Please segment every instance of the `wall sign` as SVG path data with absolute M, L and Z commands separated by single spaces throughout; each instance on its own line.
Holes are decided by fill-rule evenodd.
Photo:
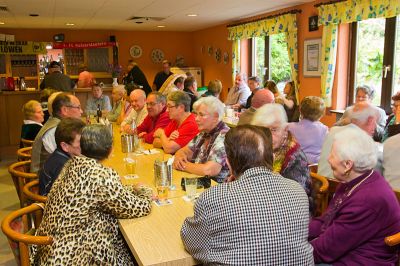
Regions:
M 77 49 L 96 48 L 101 48 L 117 46 L 117 43 L 115 42 L 64 42 L 62 43 L 53 43 L 53 49 Z
M 321 54 L 322 56 L 321 46 L 322 42 L 321 39 L 313 39 L 309 40 L 305 40 L 304 43 L 304 58 L 303 73 L 305 77 L 313 77 L 320 76 L 321 74 Z
M 21 41 L 7 42 L 9 41 L 0 41 L 0 54 L 17 54 L 15 55 L 22 54 L 45 54 L 47 53 L 46 46 L 47 43 L 43 42 Z

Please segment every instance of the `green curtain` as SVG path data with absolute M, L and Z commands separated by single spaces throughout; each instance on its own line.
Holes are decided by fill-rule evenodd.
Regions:
M 238 38 L 237 40 L 233 40 L 232 45 L 232 84 L 234 84 L 235 80 L 236 74 L 240 72 L 240 41 Z
M 400 0 L 348 0 L 348 1 L 325 5 L 318 6 L 319 20 L 319 25 L 323 25 L 322 48 L 322 62 L 321 85 L 321 96 L 324 100 L 327 107 L 332 107 L 332 89 L 336 64 L 337 42 L 338 25 L 342 23 L 349 23 L 374 18 L 386 18 L 396 16 L 400 14 Z

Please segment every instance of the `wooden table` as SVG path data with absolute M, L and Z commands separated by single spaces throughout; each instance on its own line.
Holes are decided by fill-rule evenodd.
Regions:
M 149 216 L 133 219 L 120 219 L 119 222 L 121 231 L 135 258 L 140 265 L 196 265 L 195 260 L 185 251 L 180 236 L 180 230 L 185 218 L 193 215 L 193 203 L 184 201 L 182 198 L 186 193 L 182 190 L 180 184 L 182 177 L 196 177 L 194 175 L 179 171 L 173 169 L 173 177 L 172 182 L 177 189 L 173 191 L 169 191 L 169 197 L 172 201 L 172 205 L 158 206 L 153 203 L 152 211 Z M 123 178 L 126 172 L 123 160 L 126 155 L 121 152 L 121 135 L 118 127 L 114 125 L 114 148 L 110 158 L 104 161 L 104 165 L 109 166 L 116 170 L 122 177 L 122 182 L 126 184 L 138 183 L 142 183 L 150 187 L 155 191 L 153 163 L 156 159 L 163 160 L 167 160 L 172 155 L 164 154 L 162 150 L 155 154 L 137 156 L 137 163 L 136 172 L 140 178 L 127 180 Z M 152 148 L 152 145 L 146 144 L 143 148 L 148 149 Z

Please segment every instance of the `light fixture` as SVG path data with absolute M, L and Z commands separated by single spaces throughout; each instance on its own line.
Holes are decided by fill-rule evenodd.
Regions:
M 6 23 L 4 22 L 0 22 L 0 25 L 4 25 Z
M 53 48 L 52 43 L 47 43 L 46 45 L 46 49 L 49 50 Z
M 195 17 L 199 15 L 193 13 L 191 14 L 187 14 L 188 17 Z
M 167 26 L 163 25 L 157 25 L 158 28 L 165 28 Z
M 76 24 L 72 23 L 67 23 L 64 25 L 69 26 L 74 26 Z

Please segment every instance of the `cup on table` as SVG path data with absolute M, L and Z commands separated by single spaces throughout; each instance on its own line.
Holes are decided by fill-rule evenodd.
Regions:
M 185 185 L 186 195 L 190 200 L 194 200 L 196 196 L 197 186 L 197 178 L 190 178 L 186 177 L 184 178 L 185 182 Z
M 124 161 L 127 174 L 128 177 L 132 177 L 136 175 L 137 158 L 136 157 L 134 154 L 129 153 L 125 158 Z
M 161 201 L 165 201 L 169 198 L 168 197 L 169 186 L 159 185 L 156 187 L 157 191 L 158 199 Z

